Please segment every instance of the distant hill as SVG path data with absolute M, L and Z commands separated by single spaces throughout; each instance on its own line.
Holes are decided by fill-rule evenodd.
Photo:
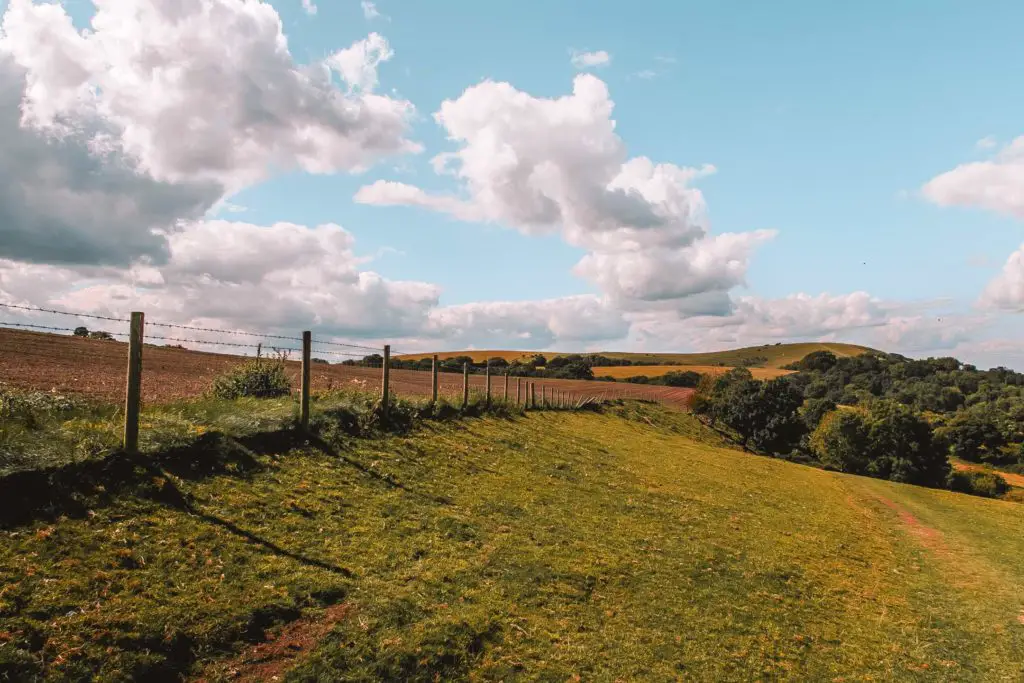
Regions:
M 766 368 L 780 368 L 796 361 L 815 351 L 830 351 L 838 356 L 855 356 L 873 350 L 868 347 L 843 343 L 807 342 L 757 346 L 724 351 L 703 353 L 640 353 L 599 351 L 594 353 L 611 358 L 629 360 L 636 364 L 653 366 L 669 364 L 677 364 L 689 366 L 709 366 L 732 367 L 748 364 Z M 462 356 L 469 356 L 476 362 L 498 357 L 511 361 L 541 353 L 548 358 L 569 354 L 558 352 L 546 352 L 503 350 L 468 350 L 437 353 L 440 359 Z M 400 356 L 404 360 L 414 360 L 431 357 L 431 353 Z

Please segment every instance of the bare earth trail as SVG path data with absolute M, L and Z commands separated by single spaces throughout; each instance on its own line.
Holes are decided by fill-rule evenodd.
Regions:
M 49 390 L 86 395 L 104 401 L 120 402 L 124 400 L 127 345 L 122 342 L 96 340 L 0 328 L 0 380 L 19 388 Z M 164 403 L 198 396 L 209 390 L 214 378 L 246 359 L 236 355 L 208 353 L 160 346 L 145 346 L 143 353 L 143 401 L 151 403 Z M 570 392 L 576 397 L 609 398 L 646 398 L 677 407 L 686 407 L 693 393 L 691 389 L 621 383 L 574 380 L 532 379 L 537 385 L 537 400 L 541 400 L 542 389 Z M 349 388 L 380 390 L 381 370 L 377 368 L 313 364 L 312 385 L 314 391 Z M 421 397 L 431 395 L 430 371 L 391 370 L 392 389 L 398 396 Z M 451 400 L 461 398 L 463 377 L 460 373 L 439 373 L 439 393 Z M 492 396 L 501 397 L 504 391 L 504 376 L 496 375 L 492 377 Z M 482 392 L 485 388 L 485 376 L 470 375 L 471 391 Z M 291 361 L 287 365 L 294 386 L 298 386 L 300 363 Z M 515 400 L 517 379 L 509 378 L 509 398 Z

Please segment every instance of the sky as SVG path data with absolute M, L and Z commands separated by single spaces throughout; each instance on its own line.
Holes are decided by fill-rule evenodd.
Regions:
M 803 340 L 848 341 L 917 357 L 952 355 L 980 366 L 1024 367 L 1024 45 L 1018 38 L 1024 7 L 1020 2 L 775 3 L 619 2 L 498 3 L 331 0 L 64 0 L 6 0 L 0 9 L 0 302 L 113 315 L 144 309 L 149 319 L 208 327 L 274 332 L 310 329 L 320 338 L 392 345 L 405 352 L 478 348 L 687 352 Z M 50 320 L 16 309 L 0 313 L 0 320 Z

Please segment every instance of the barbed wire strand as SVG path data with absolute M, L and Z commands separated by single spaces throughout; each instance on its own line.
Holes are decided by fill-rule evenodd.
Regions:
M 80 317 L 118 322 L 130 323 L 130 319 L 112 317 L 86 313 L 62 311 L 55 309 L 49 309 L 40 307 L 28 306 L 14 304 L 0 303 L 0 307 L 37 312 L 41 312 L 74 317 Z

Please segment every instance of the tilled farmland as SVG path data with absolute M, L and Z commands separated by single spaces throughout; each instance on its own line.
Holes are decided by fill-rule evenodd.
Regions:
M 120 402 L 124 400 L 127 343 L 7 329 L 0 329 L 0 381 L 21 388 L 79 394 L 101 401 Z M 147 403 L 165 403 L 199 396 L 210 389 L 215 378 L 246 359 L 241 356 L 146 345 L 143 352 L 142 400 Z M 541 389 L 571 392 L 574 396 L 601 398 L 646 398 L 685 408 L 693 392 L 689 389 L 619 383 L 572 380 L 536 379 L 539 401 Z M 382 369 L 314 363 L 311 372 L 313 392 L 347 388 L 380 390 Z M 396 395 L 410 397 L 430 396 L 431 372 L 391 370 L 391 389 Z M 449 398 L 461 397 L 463 376 L 458 373 L 440 373 L 439 392 Z M 496 374 L 492 379 L 492 395 L 499 397 L 504 393 L 505 377 Z M 300 363 L 288 360 L 286 365 L 294 386 L 298 387 Z M 470 375 L 471 390 L 479 392 L 485 389 L 485 376 Z M 509 397 L 515 399 L 517 379 L 509 377 Z

